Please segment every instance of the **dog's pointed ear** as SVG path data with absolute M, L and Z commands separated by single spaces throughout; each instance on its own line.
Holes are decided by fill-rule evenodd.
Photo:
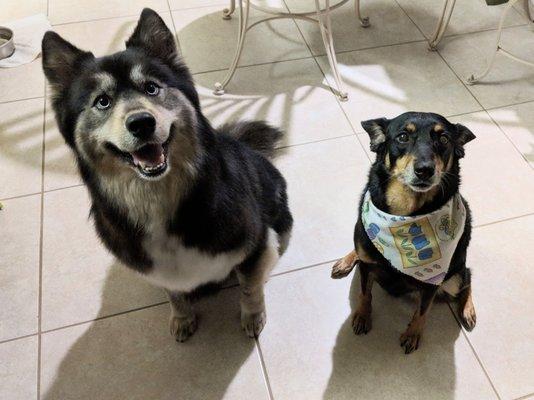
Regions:
M 133 33 L 126 43 L 127 48 L 135 47 L 143 49 L 149 55 L 165 61 L 174 61 L 178 52 L 173 34 L 166 25 L 162 18 L 152 9 L 144 8 L 142 12 L 138 23 Z
M 383 118 L 369 120 L 363 121 L 362 120 L 361 124 L 364 130 L 369 134 L 370 140 L 370 149 L 374 152 L 378 152 L 383 144 L 386 140 L 386 131 L 389 124 L 390 120 Z
M 457 132 L 456 141 L 458 144 L 455 151 L 458 158 L 462 158 L 465 154 L 463 146 L 467 143 L 471 141 L 476 138 L 473 132 L 463 125 L 458 123 L 455 126 Z
M 79 72 L 80 63 L 85 60 L 94 58 L 93 54 L 79 49 L 64 39 L 56 33 L 52 31 L 45 32 L 42 42 L 42 63 L 44 72 L 51 86 L 53 91 L 57 93 L 70 85 Z

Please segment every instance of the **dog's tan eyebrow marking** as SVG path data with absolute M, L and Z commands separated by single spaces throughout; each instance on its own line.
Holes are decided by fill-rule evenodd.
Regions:
M 444 131 L 444 127 L 443 125 L 438 123 L 439 124 L 434 125 L 434 129 L 433 127 L 434 132 L 439 133 L 443 132 Z
M 142 71 L 142 67 L 139 65 L 135 65 L 130 71 L 130 78 L 134 83 L 139 84 L 143 83 L 146 79 L 146 78 Z
M 417 130 L 415 129 L 417 129 L 415 124 L 410 122 L 410 123 L 407 124 L 405 128 L 408 132 L 413 133 Z
M 115 88 L 115 81 L 112 75 L 105 72 L 98 72 L 98 73 L 94 75 L 98 82 L 100 89 L 101 89 L 105 91 L 110 91 Z

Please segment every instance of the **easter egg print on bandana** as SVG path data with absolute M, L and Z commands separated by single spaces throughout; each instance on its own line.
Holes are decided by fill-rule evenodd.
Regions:
M 423 218 L 415 222 L 411 222 L 398 226 L 389 228 L 394 239 L 395 244 L 401 256 L 402 263 L 404 268 L 416 267 L 422 265 L 428 264 L 441 258 L 441 252 L 432 228 L 428 218 Z

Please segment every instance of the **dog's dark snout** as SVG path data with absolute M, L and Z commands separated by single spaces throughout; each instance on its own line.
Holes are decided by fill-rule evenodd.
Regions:
M 429 179 L 434 175 L 435 171 L 435 167 L 434 167 L 433 163 L 420 163 L 422 164 L 417 164 L 414 169 L 415 174 L 419 179 L 424 181 Z
M 130 115 L 126 120 L 126 126 L 129 131 L 136 137 L 142 139 L 150 137 L 154 133 L 156 125 L 156 120 L 150 113 L 146 112 L 141 112 Z

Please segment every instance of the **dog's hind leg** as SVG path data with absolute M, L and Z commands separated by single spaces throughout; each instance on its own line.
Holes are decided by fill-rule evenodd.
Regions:
M 266 317 L 264 297 L 264 286 L 271 270 L 273 269 L 279 258 L 278 245 L 275 232 L 269 230 L 267 243 L 263 250 L 236 268 L 236 273 L 240 284 L 241 296 L 240 300 L 241 310 L 241 322 L 246 334 L 251 338 L 258 337 L 266 322 Z
M 171 336 L 172 334 L 178 342 L 184 342 L 197 330 L 197 320 L 190 301 L 187 295 L 184 293 L 173 292 L 166 290 L 166 292 L 169 298 L 171 308 L 170 325 Z
M 400 337 L 400 343 L 404 350 L 406 355 L 418 349 L 426 321 L 426 317 L 432 304 L 438 289 L 435 287 L 425 287 L 419 291 L 419 304 L 406 330 Z
M 371 273 L 370 268 L 366 263 L 360 262 L 360 273 L 361 291 L 358 306 L 353 318 L 352 324 L 353 330 L 356 335 L 366 334 L 371 330 L 372 324 L 371 314 L 372 312 L 372 288 L 374 280 L 373 274 Z

